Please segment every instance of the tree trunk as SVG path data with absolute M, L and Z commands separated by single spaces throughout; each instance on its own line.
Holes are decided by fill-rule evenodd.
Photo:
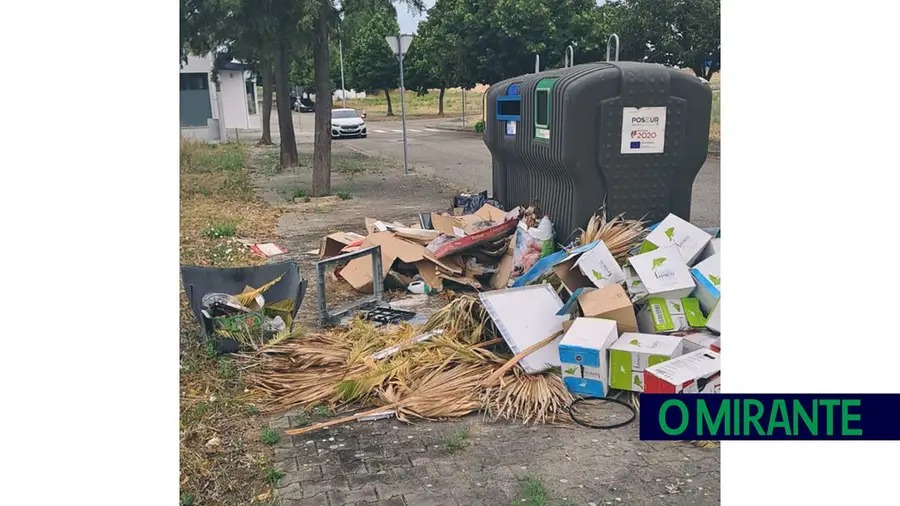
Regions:
M 276 43 L 275 74 L 276 100 L 280 137 L 280 151 L 281 169 L 298 167 L 298 155 L 291 110 L 287 54 L 284 39 L 278 39 Z
M 329 20 L 333 6 L 330 2 L 320 2 L 318 15 L 314 25 L 314 69 L 317 94 L 317 101 L 315 111 L 315 126 L 312 185 L 311 196 L 320 197 L 330 194 L 331 152 L 332 145 L 331 128 L 332 93 L 330 85 Z
M 384 89 L 384 91 L 387 103 L 387 116 L 393 116 L 392 105 L 391 100 L 390 93 L 388 89 Z
M 262 136 L 257 145 L 272 145 L 270 124 L 273 101 L 274 78 L 272 65 L 269 61 L 263 64 L 262 73 L 263 100 L 262 111 Z
M 444 103 L 445 87 L 441 86 L 439 94 L 439 108 L 438 115 L 440 116 L 444 116 Z

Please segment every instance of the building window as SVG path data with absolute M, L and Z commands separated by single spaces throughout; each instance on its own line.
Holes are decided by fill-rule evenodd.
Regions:
M 180 87 L 181 91 L 208 90 L 208 75 L 204 73 L 180 73 Z

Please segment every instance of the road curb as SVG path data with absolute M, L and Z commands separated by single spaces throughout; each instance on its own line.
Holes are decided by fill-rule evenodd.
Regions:
M 475 135 L 481 135 L 481 133 L 474 131 L 474 129 L 459 128 L 453 127 L 446 127 L 438 125 L 427 125 L 424 127 L 437 130 L 448 131 L 452 131 L 472 134 Z

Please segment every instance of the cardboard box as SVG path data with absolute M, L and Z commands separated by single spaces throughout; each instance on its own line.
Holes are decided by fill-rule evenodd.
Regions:
M 595 241 L 570 251 L 564 258 L 556 261 L 552 266 L 553 272 L 562 283 L 571 295 L 579 288 L 595 287 L 594 283 L 584 275 L 580 268 L 576 268 L 576 264 L 583 256 L 601 243 L 600 241 Z
M 630 257 L 629 263 L 647 291 L 649 297 L 678 299 L 689 296 L 695 288 L 695 284 L 688 268 L 678 251 L 677 246 L 667 246 L 645 253 Z
M 326 236 L 321 239 L 318 254 L 320 258 L 328 258 L 339 255 L 341 250 L 352 243 L 365 239 L 362 235 L 346 232 L 337 232 Z
M 626 277 L 625 283 L 626 290 L 632 303 L 635 304 L 641 303 L 649 297 L 647 290 L 640 278 L 629 264 L 623 267 Z
M 619 334 L 626 332 L 637 332 L 638 328 L 634 308 L 627 294 L 623 288 L 616 284 L 597 289 L 583 290 L 577 298 L 582 314 L 586 317 L 615 320 Z
M 637 315 L 638 327 L 641 333 L 656 334 L 664 334 L 702 328 L 706 327 L 706 319 L 700 307 L 699 301 L 694 298 L 668 299 L 656 298 L 650 298 Z
M 696 288 L 693 296 L 698 299 L 701 307 L 708 315 L 716 305 L 720 297 L 720 284 L 721 280 L 720 267 L 720 256 L 716 254 L 704 260 L 691 269 L 691 273 L 696 285 Z
M 624 333 L 616 342 L 609 347 L 609 367 L 610 371 L 609 386 L 616 389 L 643 392 L 644 370 L 651 366 L 661 363 L 681 355 L 682 351 L 682 338 L 662 335 L 635 333 Z
M 660 364 L 648 367 L 644 372 L 645 393 L 720 393 L 721 389 L 720 362 L 719 354 L 710 350 L 702 349 L 681 356 Z
M 513 245 L 514 239 L 514 235 L 509 238 L 509 244 L 504 254 L 498 263 L 497 270 L 492 276 L 490 282 L 492 288 L 497 289 L 505 288 L 508 286 L 513 266 L 513 254 L 514 250 Z
M 584 252 L 575 263 L 583 275 L 593 283 L 598 288 L 619 283 L 625 281 L 625 274 L 611 253 L 603 242 L 599 241 L 597 245 L 588 251 Z
M 683 354 L 685 354 L 702 349 L 706 349 L 721 353 L 721 341 L 720 337 L 706 331 L 700 330 L 692 330 L 684 332 L 672 334 L 674 336 L 681 337 L 683 341 Z
M 712 236 L 698 227 L 673 214 L 669 214 L 666 218 L 659 223 L 647 236 L 641 248 L 642 253 L 648 252 L 668 246 L 676 246 L 687 265 L 693 265 L 711 240 Z
M 711 256 L 721 254 L 721 239 L 717 237 L 712 238 L 706 247 L 698 258 L 698 262 L 700 262 Z
M 709 315 L 707 315 L 707 323 L 706 325 L 707 329 L 719 334 L 721 333 L 721 299 L 719 299 L 715 307 L 714 307 Z
M 607 349 L 618 337 L 616 322 L 611 320 L 595 318 L 577 318 L 567 330 L 559 344 L 559 356 L 564 384 L 571 393 L 594 397 L 605 397 L 609 388 L 608 382 L 609 372 L 607 361 Z

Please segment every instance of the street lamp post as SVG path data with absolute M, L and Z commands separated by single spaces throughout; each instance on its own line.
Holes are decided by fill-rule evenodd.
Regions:
M 405 117 L 404 80 L 403 62 L 405 54 L 409 49 L 414 35 L 402 34 L 386 36 L 386 40 L 394 54 L 399 59 L 400 79 L 401 107 L 402 128 L 404 155 L 404 174 L 408 174 L 407 134 Z

